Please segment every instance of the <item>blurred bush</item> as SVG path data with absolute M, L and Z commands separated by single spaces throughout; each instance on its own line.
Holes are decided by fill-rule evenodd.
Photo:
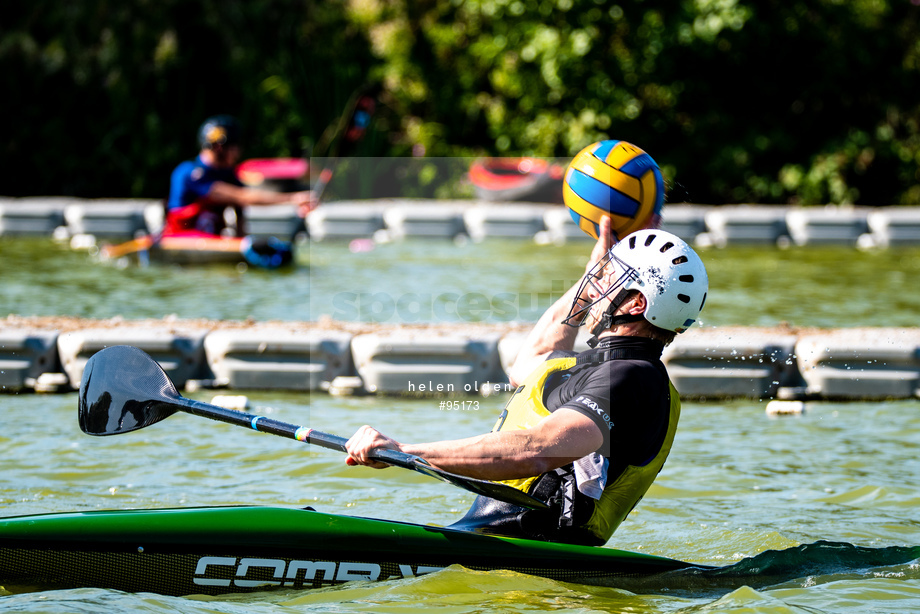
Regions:
M 848 203 L 879 205 L 920 203 L 920 28 L 920 0 L 689 0 L 674 2 L 566 0 L 84 0 L 63 3 L 35 0 L 10 3 L 0 24 L 0 101 L 7 128 L 0 161 L 6 194 L 70 194 L 86 196 L 164 196 L 172 166 L 195 153 L 195 130 L 204 117 L 217 113 L 235 113 L 245 123 L 249 157 L 302 155 L 341 111 L 354 91 L 370 81 L 379 85 L 380 113 L 356 154 L 382 156 L 571 155 L 590 142 L 609 137 L 635 142 L 659 161 L 671 183 L 671 199 L 705 203 Z

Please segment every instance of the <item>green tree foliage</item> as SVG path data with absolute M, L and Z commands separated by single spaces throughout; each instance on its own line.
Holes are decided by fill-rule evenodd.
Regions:
M 2 159 L 5 194 L 70 194 L 84 196 L 166 196 L 170 172 L 179 161 L 195 156 L 197 128 L 206 117 L 222 112 L 241 118 L 248 147 L 245 152 L 249 157 L 299 155 L 342 110 L 355 89 L 364 83 L 369 56 L 359 32 L 345 20 L 340 4 L 293 0 L 77 0 L 73 2 L 32 1 L 6 3 L 0 25 L 0 78 L 6 122 Z
M 635 142 L 657 158 L 676 187 L 672 195 L 700 202 L 850 202 L 880 204 L 920 201 L 920 100 L 917 96 L 920 44 L 917 3 L 882 0 L 753 0 L 690 0 L 660 3 L 627 0 L 614 4 L 600 0 L 467 0 L 463 2 L 352 0 L 348 17 L 364 30 L 373 53 L 382 61 L 374 70 L 398 104 L 404 141 L 437 156 L 480 151 L 509 155 L 570 156 L 596 139 L 615 138 Z
M 249 155 L 296 155 L 340 113 L 352 91 L 367 80 L 379 82 L 381 107 L 376 130 L 389 136 L 362 143 L 362 154 L 401 156 L 531 155 L 569 157 L 592 141 L 607 138 L 630 140 L 655 156 L 673 185 L 670 199 L 704 203 L 769 202 L 887 204 L 920 202 L 920 7 L 917 0 L 687 0 L 666 2 L 583 0 L 85 0 L 64 3 L 36 0 L 7 7 L 0 25 L 0 72 L 10 129 L 0 160 L 9 178 L 3 192 L 162 196 L 171 166 L 194 153 L 194 130 L 205 116 L 223 111 L 239 115 L 248 129 Z

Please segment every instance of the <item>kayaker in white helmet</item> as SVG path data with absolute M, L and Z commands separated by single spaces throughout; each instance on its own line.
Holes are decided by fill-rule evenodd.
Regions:
M 505 482 L 550 504 L 549 510 L 529 510 L 480 495 L 462 520 L 450 526 L 467 530 L 558 542 L 603 545 L 647 491 L 669 455 L 680 413 L 680 400 L 660 359 L 663 347 L 694 323 L 704 305 L 709 288 L 705 266 L 693 249 L 677 236 L 658 229 L 639 230 L 614 245 L 608 218 L 604 218 L 584 278 L 547 310 L 534 327 L 508 376 L 517 389 L 490 433 L 470 438 L 417 444 L 402 444 L 369 426 L 362 426 L 347 443 L 348 463 L 381 468 L 387 466 L 368 457 L 374 449 L 390 448 L 413 454 L 446 471 L 481 479 Z M 580 354 L 572 351 L 578 326 L 591 326 L 593 348 Z

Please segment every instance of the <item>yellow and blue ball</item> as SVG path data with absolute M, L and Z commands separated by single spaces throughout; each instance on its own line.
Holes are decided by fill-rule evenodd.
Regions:
M 563 197 L 573 219 L 583 231 L 597 240 L 601 220 L 604 216 L 611 218 L 613 235 L 618 240 L 635 231 L 646 227 L 653 215 L 660 215 L 665 195 L 664 181 L 657 163 L 641 149 L 625 141 L 607 140 L 589 145 L 575 156 L 566 171 L 563 186 Z

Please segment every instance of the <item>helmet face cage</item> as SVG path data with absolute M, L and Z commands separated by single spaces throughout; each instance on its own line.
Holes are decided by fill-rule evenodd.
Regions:
M 611 248 L 602 260 L 589 270 L 579 286 L 577 296 L 564 323 L 576 327 L 583 324 L 591 308 L 601 300 L 612 296 L 608 310 L 611 317 L 625 296 L 624 290 L 638 290 L 647 299 L 643 318 L 656 327 L 677 333 L 683 332 L 696 321 L 705 303 L 708 292 L 708 277 L 703 262 L 690 246 L 677 236 L 662 230 L 642 230 L 631 234 Z M 599 295 L 593 300 L 579 297 L 590 287 Z M 608 288 L 603 288 L 600 280 L 606 276 L 615 277 Z
M 636 269 L 618 257 L 611 248 L 604 257 L 589 270 L 583 277 L 569 312 L 562 323 L 574 327 L 579 327 L 583 325 L 591 308 L 630 282 L 639 281 L 639 274 Z M 606 288 L 601 287 L 600 282 L 608 275 L 617 271 L 621 271 L 618 277 Z M 594 301 L 581 297 L 590 285 L 598 295 Z M 609 265 L 611 270 L 606 270 Z

